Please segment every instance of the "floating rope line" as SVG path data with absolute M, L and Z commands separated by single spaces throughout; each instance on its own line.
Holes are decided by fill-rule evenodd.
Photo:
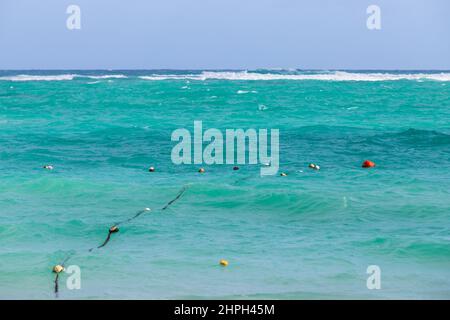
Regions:
M 250 176 L 245 176 L 237 179 L 233 184 L 234 185 L 236 185 L 247 180 L 248 180 L 254 176 L 248 175 Z
M 119 232 L 119 225 L 123 224 L 128 223 L 137 218 L 144 213 L 150 211 L 150 208 L 145 208 L 144 210 L 140 210 L 132 217 L 122 221 L 114 224 L 114 225 L 109 228 L 107 237 L 101 245 L 97 247 L 98 250 L 99 249 L 107 245 L 110 240 L 113 233 L 115 233 Z M 179 192 L 176 197 L 167 203 L 161 210 L 163 211 L 165 210 L 179 199 L 180 199 L 187 189 L 187 186 L 184 186 Z M 88 251 L 91 251 L 95 249 L 95 248 L 92 248 Z
M 180 191 L 177 196 L 166 204 L 161 210 L 165 210 L 174 203 L 180 198 L 181 198 L 183 194 L 184 194 L 187 189 L 187 186 L 184 186 Z
M 119 232 L 119 230 L 118 226 L 122 224 L 127 223 L 137 218 L 141 215 L 146 212 L 147 212 L 152 210 L 150 208 L 146 208 L 144 209 L 139 211 L 132 217 L 122 221 L 115 224 L 109 228 L 107 237 L 101 245 L 96 248 L 98 249 L 99 249 L 107 245 L 108 241 L 109 242 L 111 238 L 111 234 Z M 95 248 L 92 248 L 88 251 L 92 252 L 91 251 L 95 249 Z
M 60 264 L 54 266 L 53 268 L 53 272 L 56 273 L 55 279 L 54 282 L 54 292 L 56 296 L 57 298 L 58 296 L 59 286 L 58 282 L 60 273 L 65 270 L 64 264 L 74 255 L 74 253 L 70 253 Z
M 103 247 L 108 243 L 110 239 L 112 234 L 115 233 L 119 232 L 119 228 L 117 226 L 113 226 L 109 229 L 107 237 L 103 243 L 102 245 L 101 243 L 101 245 L 96 248 L 99 249 Z M 92 249 L 91 250 L 92 252 Z
M 150 208 L 146 208 L 142 210 L 137 212 L 134 216 L 130 218 L 120 222 L 117 223 L 113 226 L 118 226 L 122 224 L 127 223 L 137 218 L 141 215 L 146 212 L 151 211 L 151 209 Z
M 89 249 L 89 253 L 95 249 L 99 249 L 106 246 L 110 240 L 113 233 L 119 232 L 119 228 L 118 226 L 123 224 L 128 223 L 142 215 L 143 213 L 151 211 L 150 207 L 139 211 L 133 216 L 125 220 L 116 223 L 109 228 L 107 237 L 102 244 L 96 247 Z M 59 287 L 58 282 L 60 273 L 65 270 L 64 264 L 76 253 L 70 253 L 61 263 L 53 267 L 53 272 L 56 274 L 54 282 L 54 291 L 57 298 L 58 296 Z M 167 203 L 161 210 L 161 211 L 165 210 L 174 203 L 181 198 L 186 191 L 188 186 L 184 186 L 179 192 L 176 197 Z
M 54 291 L 56 298 L 58 297 L 58 293 L 59 287 L 58 283 L 59 277 L 59 273 L 56 273 L 55 279 L 54 282 Z

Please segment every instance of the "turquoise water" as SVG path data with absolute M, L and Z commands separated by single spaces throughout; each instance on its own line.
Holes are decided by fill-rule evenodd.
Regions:
M 54 299 L 52 266 L 69 256 L 68 264 L 81 267 L 81 290 L 68 290 L 65 285 L 67 274 L 61 275 L 59 298 L 111 299 L 244 298 L 309 299 L 450 298 L 450 74 L 443 72 L 312 72 L 260 70 L 255 72 L 147 71 L 56 71 L 0 72 L 0 298 Z M 232 165 L 205 165 L 206 174 L 197 174 L 198 165 L 174 165 L 171 160 L 171 132 L 178 128 L 193 129 L 193 120 L 202 120 L 204 129 L 275 128 L 280 129 L 280 170 L 289 176 L 259 176 L 259 165 L 241 165 L 239 171 L 232 171 Z M 90 247 L 101 245 L 111 224 L 131 217 L 145 206 L 153 210 L 124 225 L 104 248 L 88 252 Z M 366 269 L 370 264 L 381 267 L 381 290 L 368 290 Z M 159 210 L 177 195 L 183 186 L 187 186 L 186 193 L 166 210 Z M 376 169 L 361 169 L 361 162 L 368 158 L 377 163 Z M 310 162 L 320 164 L 320 172 L 307 169 Z M 227 259 L 230 264 L 225 268 L 218 265 L 219 259 Z M 42 169 L 47 163 L 55 166 L 52 171 Z M 148 166 L 154 166 L 157 172 L 149 173 Z

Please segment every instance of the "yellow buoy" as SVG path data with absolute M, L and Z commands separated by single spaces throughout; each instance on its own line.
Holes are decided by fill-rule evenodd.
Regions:
M 54 266 L 52 271 L 55 273 L 59 273 L 63 271 L 64 269 L 65 268 L 61 265 L 56 265 Z
M 223 260 L 219 260 L 221 261 L 219 262 L 221 266 L 228 266 L 229 262 L 227 260 L 221 259 Z

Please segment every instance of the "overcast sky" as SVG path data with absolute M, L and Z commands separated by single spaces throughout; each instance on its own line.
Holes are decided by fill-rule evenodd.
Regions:
M 450 69 L 450 1 L 444 0 L 205 0 L 0 0 L 0 69 L 240 69 L 273 68 L 330 69 Z M 81 7 L 81 30 L 69 30 L 66 26 L 67 15 L 66 10 L 71 3 Z M 366 25 L 368 5 L 377 4 L 381 9 L 381 30 L 369 30 Z

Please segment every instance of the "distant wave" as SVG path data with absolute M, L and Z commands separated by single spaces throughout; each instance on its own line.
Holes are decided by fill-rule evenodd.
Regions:
M 20 75 L 8 76 L 0 77 L 0 80 L 9 81 L 63 81 L 72 80 L 74 79 L 76 75 L 72 74 L 50 75 L 27 75 L 23 74 L 25 75 Z
M 286 70 L 278 72 L 274 70 L 266 70 L 264 71 L 209 71 L 186 73 L 157 73 L 146 75 L 132 74 L 101 74 L 97 75 L 93 74 L 70 74 L 48 75 L 29 75 L 25 74 L 15 75 L 1 76 L 0 80 L 7 81 L 66 81 L 85 78 L 98 80 L 107 79 L 115 79 L 138 78 L 144 80 L 154 81 L 173 80 L 194 80 L 198 81 L 215 80 L 244 81 L 297 80 L 298 81 L 305 80 L 328 81 L 366 81 L 370 82 L 381 81 L 392 81 L 405 80 L 422 81 L 426 80 L 437 81 L 450 81 L 450 72 L 435 73 L 419 72 L 373 72 L 325 71 L 309 72 Z
M 446 81 L 450 81 L 450 73 L 363 73 L 339 71 L 327 73 L 290 74 L 276 73 L 264 73 L 243 71 L 237 72 L 205 72 L 198 74 L 187 74 L 183 75 L 175 74 L 172 75 L 168 74 L 145 76 L 138 77 L 144 80 L 151 80 L 155 81 L 168 80 L 197 80 L 201 81 L 210 80 L 252 81 L 273 80 L 311 80 L 334 81 L 385 81 L 408 80 L 423 80 Z
M 6 76 L 0 77 L 0 80 L 7 81 L 12 81 L 16 82 L 25 81 L 68 81 L 72 80 L 76 78 L 101 79 L 120 79 L 127 78 L 127 76 L 122 74 L 114 75 L 89 75 L 71 74 L 49 75 L 32 75 L 22 74 L 20 75 Z
M 76 77 L 84 78 L 97 79 L 122 79 L 129 78 L 125 75 L 120 74 L 116 75 L 76 75 Z
M 138 78 L 145 80 L 157 81 L 166 80 L 206 80 L 199 77 L 199 75 L 191 74 L 187 75 L 157 75 L 145 76 L 141 76 Z
M 406 144 L 410 145 L 414 147 L 440 147 L 446 145 L 450 145 L 450 135 L 439 131 L 431 130 L 423 130 L 410 128 L 404 131 L 398 132 L 399 133 L 377 135 L 369 139 L 372 142 L 377 142 L 381 144 L 385 145 L 391 142 Z

